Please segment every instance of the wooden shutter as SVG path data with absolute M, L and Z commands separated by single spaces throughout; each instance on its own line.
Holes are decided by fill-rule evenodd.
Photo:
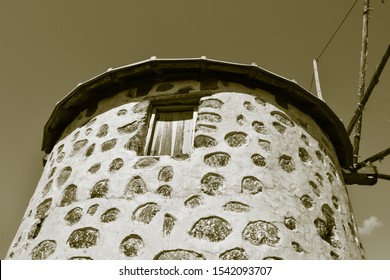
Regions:
M 154 125 L 149 153 L 149 155 L 171 155 L 173 156 L 181 154 L 190 154 L 192 149 L 192 142 L 194 125 L 194 121 L 193 117 L 194 113 L 193 108 L 192 110 L 178 111 L 156 111 L 154 118 Z

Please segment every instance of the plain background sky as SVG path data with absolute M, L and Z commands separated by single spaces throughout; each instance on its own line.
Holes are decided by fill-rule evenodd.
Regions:
M 297 82 L 309 90 L 312 77 L 312 59 L 318 56 L 352 5 L 356 0 L 235 0 L 167 0 L 163 1 L 139 0 L 116 0 L 110 1 L 96 0 L 68 1 L 44 0 L 34 1 L 24 0 L 0 0 L 0 127 L 1 131 L 0 188 L 0 258 L 4 259 L 41 174 L 43 154 L 40 150 L 44 126 L 57 102 L 73 89 L 79 82 L 83 82 L 113 67 L 117 67 L 147 59 L 154 55 L 160 58 L 179 58 L 208 56 L 208 58 L 248 64 L 255 62 L 261 67 Z M 325 101 L 347 126 L 356 107 L 360 53 L 363 0 L 359 0 L 346 21 L 320 59 L 319 66 L 321 85 Z M 357 222 L 361 229 L 362 240 L 368 259 L 390 259 L 390 181 L 381 181 L 375 186 L 349 186 L 348 189 Z M 361 154 L 362 160 L 390 146 L 390 64 L 382 74 L 380 82 L 371 97 L 364 115 Z M 368 83 L 389 42 L 390 14 L 390 1 L 371 0 L 372 11 L 369 26 L 369 47 L 367 79 Z M 381 173 L 390 174 L 390 157 L 376 164 Z

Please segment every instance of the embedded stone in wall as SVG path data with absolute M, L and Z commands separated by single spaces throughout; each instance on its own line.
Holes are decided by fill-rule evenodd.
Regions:
M 248 260 L 249 258 L 244 249 L 242 248 L 235 248 L 228 250 L 221 254 L 220 253 L 219 259 L 222 260 Z
M 356 233 L 356 229 L 355 228 L 351 222 L 348 222 L 348 226 L 353 237 L 356 244 L 358 244 L 358 238 Z
M 300 198 L 301 202 L 305 208 L 312 208 L 313 206 L 313 200 L 310 196 L 305 194 L 306 195 L 304 195 Z
M 204 163 L 210 166 L 215 167 L 223 167 L 227 166 L 230 160 L 230 155 L 226 153 L 222 152 L 218 152 L 214 153 L 208 154 L 204 156 Z
M 275 118 L 280 122 L 290 127 L 294 127 L 294 123 L 293 122 L 288 116 L 281 112 L 277 111 L 273 111 L 272 113 L 271 111 L 271 115 Z
M 195 137 L 194 142 L 194 146 L 195 148 L 206 147 L 212 147 L 217 145 L 217 141 L 213 138 L 209 136 L 205 135 L 199 135 Z
M 92 128 L 87 128 L 89 129 L 86 129 L 85 133 L 87 137 L 92 131 Z
M 141 169 L 145 168 L 152 167 L 158 163 L 159 162 L 159 158 L 149 157 L 145 157 L 147 158 L 142 158 L 137 161 L 133 167 L 133 168 L 137 169 Z
M 255 108 L 251 102 L 247 101 L 246 100 L 243 104 L 244 108 L 251 112 L 255 110 Z
M 318 150 L 315 151 L 316 156 L 318 159 L 319 160 L 323 163 L 324 161 L 324 157 L 320 151 Z
M 279 159 L 279 163 L 282 169 L 287 172 L 290 173 L 294 171 L 295 169 L 295 164 L 293 160 L 290 156 L 286 155 L 282 155 Z
M 96 144 L 94 143 L 92 144 L 87 148 L 86 155 L 88 157 L 92 155 L 94 151 Z
M 109 150 L 115 147 L 116 143 L 117 143 L 117 139 L 114 138 L 114 139 L 109 140 L 101 144 L 101 148 L 102 152 L 108 151 Z
M 81 248 L 88 248 L 96 245 L 100 234 L 98 229 L 91 227 L 84 227 L 86 228 L 81 228 L 73 231 L 69 237 L 67 241 L 67 244 L 72 248 L 80 249 Z
M 146 193 L 147 190 L 145 181 L 139 176 L 138 175 L 133 177 L 132 178 L 127 185 L 125 191 L 125 196 L 128 195 L 132 196 L 133 195 L 140 195 Z
M 283 258 L 275 256 L 267 256 L 269 257 L 264 257 L 263 260 L 283 260 Z
M 233 132 L 226 134 L 226 136 L 224 138 L 227 144 L 231 147 L 240 147 L 248 143 L 248 136 L 246 133 L 242 132 Z
M 193 90 L 195 89 L 191 86 L 186 86 L 184 87 L 183 87 L 177 90 L 176 93 L 179 94 L 184 94 L 188 93 Z
M 333 184 L 335 179 L 334 178 L 332 174 L 328 172 L 327 171 L 326 175 L 328 179 L 328 181 L 332 184 Z
M 199 195 L 194 195 L 187 199 L 184 203 L 185 206 L 191 208 L 195 208 L 199 206 L 204 204 L 203 202 L 203 198 Z
M 172 188 L 168 185 L 164 185 L 160 186 L 156 191 L 156 194 L 158 194 L 164 197 L 169 198 L 171 197 Z
M 56 162 L 57 160 L 57 163 L 61 163 L 65 156 L 65 154 L 66 153 L 62 152 L 57 156 Z
M 262 182 L 258 179 L 252 176 L 246 176 L 248 177 L 244 177 L 241 184 L 241 192 L 243 193 L 247 193 L 255 195 L 256 194 L 262 191 L 262 190 L 264 186 Z
M 46 199 L 38 205 L 36 211 L 35 215 L 35 219 L 44 219 L 47 215 L 47 213 L 51 206 L 52 200 L 52 198 L 47 198 L 49 199 Z
M 272 151 L 271 150 L 271 143 L 269 141 L 261 139 L 258 139 L 258 145 L 264 150 L 268 152 Z
M 143 143 L 139 136 L 138 135 L 134 135 L 134 136 L 130 138 L 128 142 L 125 144 L 124 148 L 131 151 L 135 151 L 138 156 L 142 155 L 143 153 Z
M 252 126 L 255 132 L 256 131 L 258 133 L 264 134 L 268 134 L 268 132 L 267 128 L 266 128 L 264 123 L 259 121 L 254 121 L 253 123 L 252 121 Z
M 80 131 L 76 131 L 73 136 L 72 142 L 73 141 L 75 141 L 78 137 L 80 133 Z
M 212 217 L 207 217 L 199 219 L 193 226 L 189 233 L 191 236 L 199 239 L 203 239 L 212 242 L 218 242 L 226 239 L 228 235 L 232 232 L 232 228 L 230 224 L 225 220 L 219 217 L 214 216 Z
M 72 184 L 68 186 L 67 186 L 64 191 L 60 202 L 58 206 L 63 207 L 71 204 L 77 200 L 77 186 L 73 184 Z
M 314 223 L 317 228 L 317 231 L 321 238 L 327 242 L 334 247 L 336 247 L 340 248 L 340 241 L 336 240 L 335 237 L 334 231 L 336 228 L 335 220 L 333 216 L 334 214 L 333 210 L 330 208 L 328 204 L 324 204 L 323 206 L 322 204 L 322 211 L 326 219 L 326 221 L 321 220 L 323 219 L 317 218 Z
M 98 204 L 93 204 L 95 205 L 90 206 L 87 211 L 88 214 L 90 215 L 94 215 L 96 212 L 99 206 Z
M 72 168 L 69 166 L 65 166 L 60 172 L 59 176 L 57 178 L 57 183 L 58 187 L 60 187 L 67 181 L 70 176 L 72 172 Z
M 302 141 L 308 146 L 310 146 L 310 143 L 308 137 L 306 135 L 302 134 L 301 137 Z
M 72 156 L 79 152 L 83 147 L 87 145 L 88 141 L 87 139 L 82 139 L 84 140 L 80 140 L 76 142 L 73 146 L 72 150 L 70 154 L 70 156 Z
M 296 228 L 296 221 L 294 217 L 285 217 L 284 222 L 284 224 L 288 229 L 293 230 Z
M 120 212 L 121 211 L 117 208 L 110 208 L 101 215 L 100 220 L 103 223 L 107 223 L 115 221 L 117 219 Z
M 119 158 L 115 158 L 117 159 L 114 159 L 111 163 L 109 167 L 109 172 L 111 172 L 112 173 L 117 171 L 122 168 L 124 163 L 123 160 L 124 159 Z
M 120 246 L 120 251 L 126 256 L 131 258 L 139 256 L 141 254 L 144 247 L 144 243 L 142 239 L 139 235 L 134 234 L 130 234 L 121 241 Z
M 190 155 L 188 154 L 176 154 L 178 155 L 171 156 L 171 158 L 177 161 L 183 161 L 190 158 Z
M 159 85 L 158 85 L 156 89 L 156 92 L 164 92 L 169 90 L 173 88 L 175 86 L 171 83 L 163 83 Z
M 217 122 L 221 122 L 222 119 L 220 115 L 215 113 L 199 113 L 198 116 L 198 121 L 212 122 L 213 123 Z
M 160 210 L 159 206 L 155 203 L 148 203 L 143 205 L 142 205 L 135 209 L 132 216 L 132 220 L 145 224 L 149 224 L 154 217 Z
M 304 252 L 303 248 L 301 246 L 298 242 L 293 241 L 291 244 L 294 250 L 299 253 Z
M 204 256 L 198 253 L 193 251 L 180 249 L 175 249 L 177 250 L 173 250 L 163 251 L 157 254 L 154 258 L 154 260 L 205 260 Z
M 213 196 L 220 194 L 224 187 L 224 180 L 223 176 L 220 175 L 215 173 L 206 173 L 208 174 L 204 175 L 202 179 L 201 178 L 202 191 L 207 194 Z
M 48 177 L 49 180 L 54 174 L 57 168 L 55 167 L 53 167 L 50 171 Z
M 128 134 L 133 132 L 137 130 L 138 126 L 138 122 L 136 121 L 134 121 L 130 123 L 118 128 L 117 129 L 120 134 Z
M 331 171 L 336 178 L 338 177 L 338 173 L 333 163 L 331 162 L 329 162 L 329 166 L 331 170 Z
M 323 186 L 323 178 L 320 174 L 316 172 L 314 176 L 315 176 L 316 181 L 322 186 Z
M 122 116 L 127 114 L 129 112 L 125 109 L 122 109 L 117 112 L 117 116 Z
M 339 200 L 336 196 L 332 196 L 332 201 L 333 205 L 337 210 L 339 207 Z
M 94 260 L 90 257 L 86 256 L 76 256 L 69 258 L 69 260 Z
M 58 154 L 61 153 L 64 147 L 64 144 L 60 144 L 62 145 L 58 146 L 57 151 Z
M 142 113 L 147 111 L 149 106 L 149 102 L 145 101 L 144 102 L 140 102 L 133 107 L 132 109 L 133 113 Z
M 46 259 L 55 252 L 57 243 L 53 240 L 45 240 L 41 242 L 38 245 L 33 248 L 31 252 L 31 256 L 32 260 L 44 260 Z
M 49 191 L 51 190 L 53 182 L 53 180 L 49 180 L 51 181 L 48 181 L 42 191 L 42 197 L 46 196 Z
M 172 166 L 164 166 L 160 171 L 158 175 L 158 180 L 164 182 L 170 182 L 172 179 L 174 174 Z
M 317 232 L 321 238 L 329 243 L 330 243 L 332 235 L 331 231 L 327 227 L 327 225 L 325 221 L 320 218 L 317 218 L 314 222 L 315 225 L 317 229 Z
M 223 206 L 223 208 L 224 210 L 229 211 L 240 213 L 244 212 L 248 212 L 252 209 L 251 208 L 249 205 L 239 202 L 235 201 L 231 201 L 227 203 Z
M 210 132 L 214 132 L 217 131 L 217 127 L 215 125 L 203 124 L 197 124 L 195 130 L 196 131 Z
M 103 124 L 99 129 L 96 135 L 96 137 L 102 138 L 103 137 L 107 135 L 109 127 L 107 124 Z
M 68 212 L 64 219 L 66 225 L 71 226 L 77 223 L 81 220 L 83 213 L 83 212 L 82 208 L 78 207 L 74 208 Z
M 220 109 L 223 105 L 224 104 L 221 100 L 212 98 L 208 99 L 206 99 L 201 101 L 199 108 L 209 108 Z
M 316 184 L 312 181 L 309 181 L 310 187 L 311 185 L 312 190 L 317 197 L 321 196 L 320 195 L 320 190 Z
M 99 181 L 91 188 L 90 193 L 91 198 L 101 198 L 106 197 L 107 191 L 108 193 L 108 185 L 109 179 L 104 179 Z
M 246 119 L 243 115 L 239 114 L 241 115 L 237 116 L 236 120 L 237 124 L 239 124 L 241 126 L 245 124 L 246 122 L 247 124 L 247 120 Z
M 266 106 L 266 102 L 263 98 L 259 97 L 255 97 L 255 99 L 256 103 L 257 103 L 263 106 Z
M 251 222 L 247 225 L 242 233 L 242 238 L 247 241 L 254 245 L 258 246 L 262 245 L 275 246 L 279 242 L 280 238 L 278 234 L 278 229 L 275 225 L 270 222 L 259 220 L 257 221 Z
M 332 258 L 332 259 L 336 260 L 340 260 L 341 259 L 339 255 L 333 251 L 332 252 L 331 250 L 330 255 Z
M 88 171 L 89 172 L 92 174 L 96 173 L 100 168 L 101 167 L 101 163 L 96 163 L 98 164 L 94 164 Z
M 311 157 L 305 148 L 301 147 L 299 149 L 299 153 L 298 153 L 300 158 L 302 162 L 306 164 L 310 164 L 312 162 L 312 158 Z
M 173 229 L 174 225 L 175 227 L 176 218 L 170 214 L 165 214 L 163 224 L 163 235 L 164 237 L 169 235 Z
M 29 233 L 28 232 L 28 237 L 27 237 L 29 240 L 34 239 L 37 237 L 42 227 L 44 220 L 43 218 L 42 220 L 38 220 L 32 227 Z
M 266 162 L 264 157 L 259 154 L 255 154 L 251 156 L 252 161 L 255 165 L 263 167 L 266 166 Z
M 286 130 L 286 127 L 278 122 L 274 122 L 272 123 L 274 127 L 279 133 L 284 134 Z

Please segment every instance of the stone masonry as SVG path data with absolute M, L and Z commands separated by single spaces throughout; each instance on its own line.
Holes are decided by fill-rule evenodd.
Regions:
M 340 159 L 330 138 L 318 122 L 298 106 L 282 99 L 273 90 L 211 75 L 211 79 L 198 76 L 189 78 L 166 77 L 148 82 L 146 87 L 130 83 L 106 96 L 99 92 L 109 92 L 109 87 L 97 91 L 103 98 L 91 99 L 63 127 L 58 138 L 52 143 L 42 175 L 7 257 L 11 259 L 154 259 L 158 260 L 177 259 L 195 260 L 212 259 L 359 259 L 364 258 L 341 170 Z M 193 153 L 176 156 L 147 156 L 144 152 L 151 111 L 154 105 L 168 105 L 173 104 L 191 104 L 198 107 L 194 128 Z M 98 78 L 97 82 L 104 83 L 104 77 Z

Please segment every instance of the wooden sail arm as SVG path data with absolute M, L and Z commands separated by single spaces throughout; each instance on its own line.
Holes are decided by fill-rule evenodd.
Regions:
M 379 160 L 383 160 L 384 158 L 390 154 L 390 148 L 388 148 L 376 154 L 357 164 L 356 169 L 357 170 L 358 170 L 369 164 Z
M 347 132 L 349 136 L 350 135 L 357 122 L 363 111 L 364 107 L 366 104 L 374 88 L 379 81 L 379 78 L 387 62 L 390 55 L 390 43 L 389 43 L 386 51 L 379 64 L 378 65 L 374 74 L 366 91 L 362 97 L 349 124 L 347 128 Z

